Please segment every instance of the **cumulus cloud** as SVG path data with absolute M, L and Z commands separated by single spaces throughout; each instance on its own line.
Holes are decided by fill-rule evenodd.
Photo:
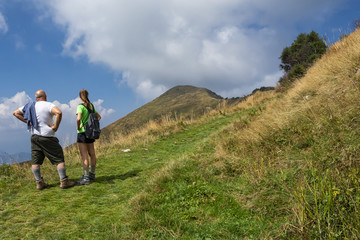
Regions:
M 0 136 L 9 136 L 0 139 L 0 143 L 1 149 L 7 149 L 7 151 L 20 152 L 16 150 L 18 146 L 26 146 L 30 144 L 29 139 L 29 134 L 26 129 L 26 125 L 18 120 L 12 115 L 13 111 L 26 104 L 28 102 L 33 100 L 31 98 L 25 91 L 16 93 L 13 97 L 7 98 L 2 98 L 0 102 L 0 121 L 1 119 L 0 132 Z M 80 98 L 75 98 L 66 103 L 62 103 L 56 100 L 52 102 L 63 112 L 61 125 L 56 135 L 59 139 L 63 147 L 73 143 L 76 139 L 76 111 L 77 107 L 81 102 Z M 110 115 L 116 111 L 103 107 L 103 99 L 97 99 L 93 104 L 104 120 L 110 116 Z M 17 136 L 14 140 L 10 140 L 13 136 Z M 24 143 L 19 144 L 19 140 Z
M 105 101 L 101 99 L 96 100 L 98 101 L 93 102 L 94 106 L 96 110 L 102 117 L 106 117 L 110 115 L 116 111 L 113 109 L 107 109 L 102 106 L 102 103 Z
M 2 13 L 0 13 L 0 32 L 2 33 L 6 33 L 8 31 L 8 27 L 4 17 Z
M 15 121 L 14 116 L 13 118 L 12 112 L 18 108 L 25 105 L 27 102 L 31 100 L 31 98 L 23 91 L 24 92 L 19 92 L 14 95 L 13 97 L 9 98 L 3 98 L 1 99 L 0 108 L 0 118 L 2 122 L 2 124 L 0 124 L 0 131 L 11 128 L 11 129 L 16 128 L 17 128 L 22 124 L 17 121 Z
M 271 0 L 256 1 L 250 0 L 151 0 L 124 1 L 110 0 L 57 0 L 51 1 L 35 0 L 43 5 L 55 23 L 67 31 L 63 46 L 63 53 L 73 57 L 86 56 L 91 63 L 105 64 L 118 73 L 123 73 L 123 80 L 142 97 L 148 100 L 157 96 L 168 88 L 178 84 L 189 84 L 209 88 L 214 91 L 221 92 L 226 96 L 248 93 L 250 87 L 257 87 L 261 84 L 274 84 L 278 81 L 269 76 L 278 76 L 279 55 L 289 39 L 294 38 L 294 26 L 300 22 L 307 22 L 321 21 L 322 17 L 338 4 L 338 0 L 305 0 L 301 1 Z

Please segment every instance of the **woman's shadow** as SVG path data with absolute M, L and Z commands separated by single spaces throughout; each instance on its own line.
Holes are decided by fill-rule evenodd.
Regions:
M 124 180 L 125 180 L 129 178 L 135 177 L 143 170 L 134 170 L 130 171 L 120 175 L 114 175 L 104 176 L 100 176 L 96 178 L 96 182 L 101 183 L 112 184 L 116 183 L 113 181 L 117 179 Z

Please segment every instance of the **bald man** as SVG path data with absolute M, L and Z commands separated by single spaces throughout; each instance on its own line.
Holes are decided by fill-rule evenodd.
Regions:
M 68 180 L 66 175 L 66 171 L 63 151 L 58 139 L 55 137 L 55 133 L 58 129 L 62 118 L 62 113 L 53 103 L 47 102 L 47 96 L 44 90 L 37 90 L 35 95 L 36 102 L 30 102 L 24 106 L 21 107 L 13 112 L 13 115 L 21 121 L 28 124 L 28 129 L 32 132 L 31 141 L 32 170 L 35 177 L 37 190 L 41 190 L 49 186 L 44 181 L 41 175 L 40 167 L 43 163 L 45 156 L 49 159 L 52 164 L 57 166 L 57 170 L 60 178 L 60 187 L 63 189 L 71 187 L 75 185 L 75 183 Z M 55 115 L 55 121 L 52 119 Z

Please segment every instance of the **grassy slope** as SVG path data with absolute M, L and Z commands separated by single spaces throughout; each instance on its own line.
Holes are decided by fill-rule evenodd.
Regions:
M 3 238 L 49 238 L 60 239 L 94 237 L 101 239 L 248 239 L 358 239 L 360 226 L 359 214 L 360 198 L 360 165 L 359 158 L 360 136 L 359 100 L 360 92 L 360 30 L 331 47 L 325 56 L 311 68 L 306 76 L 287 92 L 282 94 L 266 93 L 256 94 L 225 114 L 211 115 L 194 124 L 180 122 L 161 128 L 144 132 L 127 141 L 122 137 L 111 145 L 98 146 L 99 158 L 97 182 L 88 186 L 78 187 L 64 191 L 56 187 L 39 192 L 35 191 L 31 172 L 20 167 L 1 167 L 1 188 L 0 229 Z M 81 167 L 77 155 L 68 153 L 69 176 L 81 176 Z M 44 166 L 44 177 L 53 184 L 57 182 L 55 169 Z M 132 148 L 130 153 L 122 153 L 122 148 Z M 264 102 L 262 96 L 269 97 Z
M 106 239 L 130 238 L 134 237 L 132 218 L 131 208 L 128 201 L 136 196 L 161 168 L 172 162 L 183 161 L 193 155 L 199 145 L 220 128 L 240 114 L 236 114 L 215 118 L 200 124 L 191 125 L 181 124 L 173 135 L 159 133 L 158 140 L 145 145 L 141 144 L 133 147 L 129 153 L 122 152 L 120 148 L 113 147 L 98 158 L 98 173 L 96 182 L 88 186 L 76 187 L 72 189 L 62 190 L 58 188 L 58 182 L 55 169 L 47 164 L 43 169 L 44 178 L 49 181 L 52 187 L 42 191 L 35 191 L 30 169 L 26 167 L 2 167 L 1 188 L 0 230 L 4 239 L 18 238 L 41 239 L 60 239 L 94 237 Z M 68 175 L 73 176 L 80 176 L 81 165 L 69 159 L 68 164 Z
M 334 239 L 345 238 L 356 239 L 360 238 L 359 208 L 360 204 L 360 165 L 359 158 L 360 136 L 359 100 L 360 90 L 360 30 L 330 48 L 327 54 L 310 69 L 305 77 L 296 83 L 292 89 L 265 104 L 258 102 L 262 110 L 234 121 L 210 139 L 202 149 L 184 164 L 179 163 L 169 169 L 153 181 L 145 191 L 134 200 L 134 221 L 141 236 L 185 238 L 197 236 L 201 239 L 206 237 L 213 238 L 271 238 Z M 218 205 L 213 206 L 212 199 L 219 200 L 228 199 L 217 212 Z M 242 208 L 252 213 L 248 216 L 234 205 L 225 204 L 234 201 L 239 204 Z M 241 214 L 248 220 L 248 225 L 235 216 Z M 261 227 L 251 221 L 254 217 L 258 219 Z M 169 212 L 177 213 L 169 216 Z M 270 225 L 267 219 L 272 219 Z M 217 184 L 222 187 L 216 188 Z
M 228 129 L 233 134 L 227 134 L 218 146 L 218 151 L 215 155 L 231 162 L 232 167 L 251 183 L 247 189 L 253 189 L 253 198 L 248 202 L 254 205 L 256 212 L 260 209 L 271 214 L 278 215 L 272 208 L 272 204 L 283 202 L 283 207 L 278 209 L 288 214 L 288 223 L 284 227 L 284 238 L 292 237 L 310 239 L 334 239 L 345 238 L 358 239 L 360 235 L 359 207 L 360 203 L 359 164 L 360 130 L 359 106 L 360 84 L 360 30 L 337 43 L 310 69 L 305 77 L 295 84 L 293 88 L 268 105 L 261 117 L 253 121 L 240 132 Z

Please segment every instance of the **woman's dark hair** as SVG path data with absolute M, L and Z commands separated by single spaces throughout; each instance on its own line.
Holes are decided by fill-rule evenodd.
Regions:
M 87 90 L 85 89 L 81 89 L 83 90 L 80 90 L 79 96 L 80 98 L 84 103 L 86 107 L 91 108 L 91 103 L 88 97 L 89 94 Z

